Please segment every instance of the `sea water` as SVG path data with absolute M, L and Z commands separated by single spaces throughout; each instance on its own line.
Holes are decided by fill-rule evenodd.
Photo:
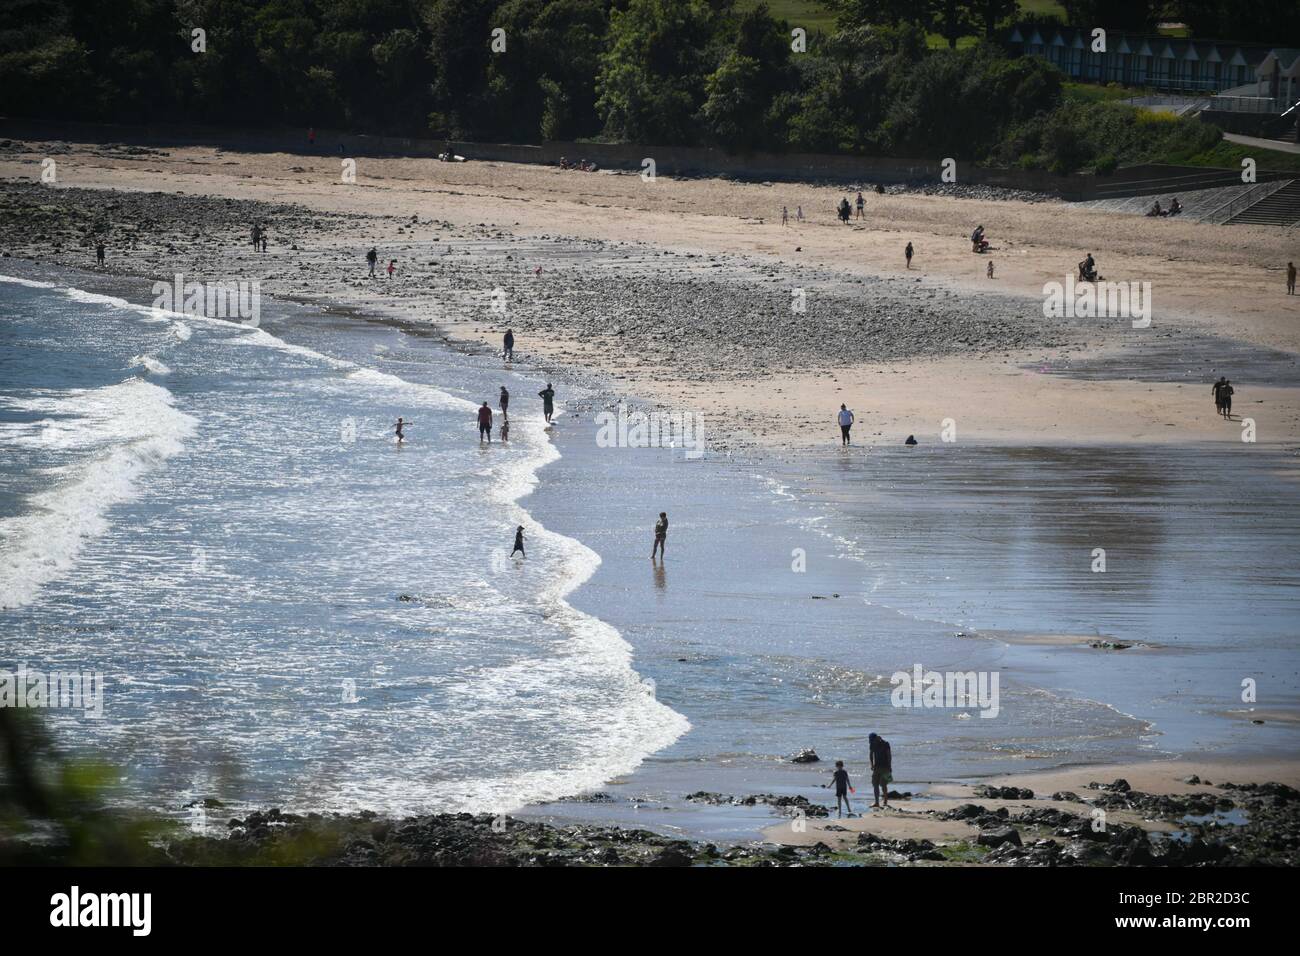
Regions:
M 43 717 L 63 750 L 108 762 L 120 771 L 119 800 L 168 809 L 209 795 L 228 803 L 407 812 L 426 810 L 494 812 L 596 786 L 682 735 L 688 722 L 649 692 L 616 628 L 570 607 L 565 598 L 600 562 L 589 547 L 546 530 L 518 503 L 556 452 L 522 395 L 542 387 L 503 372 L 443 361 L 403 361 L 400 333 L 389 326 L 332 320 L 319 309 L 263 302 L 260 326 L 165 312 L 138 304 L 150 300 L 88 291 L 76 274 L 4 279 L 0 293 L 0 670 L 84 671 L 104 674 L 103 717 L 50 707 Z M 474 410 L 504 383 L 519 394 L 508 443 L 478 441 Z M 328 353 L 276 334 L 289 328 L 329 341 Z M 517 525 L 524 525 L 527 558 L 509 556 Z M 399 415 L 411 422 L 399 446 L 392 427 Z

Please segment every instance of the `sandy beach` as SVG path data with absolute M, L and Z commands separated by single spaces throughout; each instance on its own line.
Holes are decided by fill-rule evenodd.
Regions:
M 49 265 L 94 269 L 93 228 L 108 225 L 106 277 L 259 280 L 263 294 L 433 331 L 474 357 L 497 353 L 504 328 L 514 329 L 520 365 L 587 389 L 580 414 L 624 398 L 702 414 L 713 450 L 846 471 L 865 450 L 895 450 L 911 434 L 925 447 L 950 443 L 1025 454 L 1029 475 L 1053 449 L 1120 448 L 1136 456 L 1152 446 L 1178 473 L 1189 450 L 1212 448 L 1217 464 L 1254 446 L 1289 455 L 1300 438 L 1300 299 L 1284 295 L 1284 265 L 1299 254 L 1292 231 L 1130 217 L 1043 201 L 867 193 L 867 220 L 845 227 L 833 219 L 832 205 L 860 184 L 820 185 L 657 178 L 480 162 L 452 164 L 398 158 L 358 160 L 356 183 L 341 183 L 336 156 L 4 141 L 0 146 L 0 254 Z M 762 828 L 763 841 L 783 846 L 888 854 L 913 862 L 979 862 L 985 849 L 1003 853 L 989 862 L 1014 862 L 1014 853 L 977 841 L 999 813 L 1031 838 L 1067 847 L 1088 842 L 1076 828 L 1100 804 L 1118 831 L 1177 832 L 1183 817 L 1226 796 L 1222 784 L 1300 786 L 1300 762 L 1268 758 L 1155 760 L 990 776 L 977 783 L 916 779 L 917 794 L 892 810 L 842 820 L 817 815 Z M 1107 279 L 1150 283 L 1154 305 L 1151 328 L 1133 328 L 1127 318 L 1050 318 L 1043 315 L 1043 283 L 1063 280 L 1090 251 Z M 1014 652 L 1088 653 L 1105 635 L 1071 632 L 984 634 Z M 1209 383 L 1222 374 L 1237 384 L 1233 421 L 1213 409 Z M 834 415 L 841 401 L 856 412 L 853 450 L 841 452 Z M 1107 803 L 1119 792 L 1091 787 L 1121 779 L 1139 793 L 1173 803 Z M 1294 710 L 1261 708 L 1270 733 L 1294 733 Z M 618 590 L 592 598 L 595 617 L 614 617 L 624 596 Z M 770 565 L 784 573 L 794 539 L 773 535 Z M 967 235 L 982 222 L 994 244 L 988 256 L 972 255 Z M 269 229 L 268 252 L 254 252 L 248 236 L 254 222 Z M 663 662 L 697 661 L 681 645 L 659 648 Z M 1056 866 L 1058 850 L 1038 846 L 1024 861 Z M 41 159 L 57 159 L 58 183 L 40 184 Z M 990 797 L 982 787 L 1032 789 L 1033 797 Z M 804 209 L 805 222 L 782 226 L 781 206 Z M 575 514 L 561 511 L 561 531 L 582 539 Z M 380 274 L 368 276 L 364 255 L 377 247 Z M 1290 486 L 1300 471 L 1278 467 L 1273 474 Z M 1223 711 L 1224 722 L 1249 723 L 1251 714 Z M 918 253 L 909 271 L 901 249 L 910 240 Z M 925 624 L 953 637 L 939 613 Z M 852 674 L 877 690 L 880 675 Z M 625 533 L 610 520 L 602 534 Z M 556 803 L 535 814 L 551 820 Z
M 513 326 L 524 354 L 603 373 L 633 395 L 706 413 L 717 438 L 802 448 L 835 438 L 833 411 L 845 401 L 858 415 L 857 433 L 871 442 L 936 441 L 948 420 L 959 440 L 1068 443 L 1242 442 L 1242 425 L 1219 420 L 1208 397 L 1209 382 L 1224 373 L 1237 384 L 1236 411 L 1253 419 L 1258 444 L 1286 445 L 1300 433 L 1295 354 L 1300 348 L 1299 299 L 1284 296 L 1283 268 L 1297 253 L 1287 230 L 1156 220 L 1042 202 L 992 201 L 905 194 L 869 195 L 866 221 L 845 227 L 833 219 L 832 204 L 858 184 L 839 187 L 593 173 L 494 163 L 362 158 L 355 183 L 341 183 L 337 158 L 190 148 L 159 150 L 11 142 L 0 154 L 0 178 L 35 183 L 45 154 L 56 157 L 60 178 L 46 200 L 122 226 L 110 244 L 107 268 L 143 274 L 185 272 L 260 278 L 265 292 L 331 298 L 415 321 L 439 321 L 452 336 L 498 349 L 504 325 Z M 1151 283 L 1152 327 L 1136 331 L 1123 319 L 1045 319 L 1042 284 L 1063 280 L 1087 251 L 1096 255 L 1106 279 Z M 22 214 L 3 231 L 8 252 L 85 265 L 94 257 L 79 224 L 41 238 Z M 362 256 L 370 244 L 398 262 L 397 278 L 369 281 Z M 191 197 L 286 204 L 278 214 L 253 206 L 180 208 Z M 126 191 L 113 209 L 92 209 L 104 200 L 70 201 L 66 189 Z M 244 241 L 255 217 L 269 225 L 270 251 L 256 257 Z M 966 236 L 975 223 L 984 223 L 995 248 L 988 256 L 972 255 Z M 1096 358 L 1116 367 L 1105 379 L 1071 377 L 1071 367 Z M 780 206 L 804 209 L 805 223 L 782 227 Z M 490 309 L 493 288 L 506 290 L 507 321 Z M 911 270 L 904 269 L 902 246 L 910 240 L 918 251 Z M 794 289 L 805 289 L 805 313 L 790 311 Z M 642 284 L 660 293 L 652 306 L 635 293 Z M 584 268 L 588 258 L 609 263 L 609 270 Z M 1266 356 L 1273 374 L 1258 373 Z

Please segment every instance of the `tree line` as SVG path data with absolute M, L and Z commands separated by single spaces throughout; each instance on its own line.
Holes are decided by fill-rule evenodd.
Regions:
M 172 122 L 341 128 L 362 132 L 513 142 L 578 139 L 670 145 L 712 145 L 731 151 L 802 151 L 1014 161 L 1065 171 L 1158 150 L 1171 135 L 1197 139 L 1182 123 L 1149 129 L 1111 106 L 1068 104 L 1061 73 L 1039 58 L 1009 58 L 996 41 L 999 31 L 1020 18 L 1016 0 L 825 0 L 836 16 L 836 30 L 800 38 L 763 3 L 729 0 L 113 0 L 9 0 L 0 10 L 0 109 L 5 115 L 129 122 Z M 1300 5 L 1277 0 L 1063 0 L 1068 19 L 1077 25 L 1146 30 L 1172 11 L 1207 29 L 1295 36 Z M 1124 132 L 1115 141 L 1123 155 L 1088 147 L 1082 124 L 1093 110 Z M 935 33 L 947 43 L 932 49 Z

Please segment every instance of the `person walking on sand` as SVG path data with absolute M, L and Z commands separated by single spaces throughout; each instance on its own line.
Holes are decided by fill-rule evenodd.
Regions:
M 268 250 L 268 238 L 266 232 L 264 231 L 261 237 L 261 246 L 260 251 L 265 254 Z
M 1287 293 L 1294 296 L 1297 276 L 1297 269 L 1293 261 L 1289 261 L 1287 265 Z
M 804 219 L 801 205 L 797 205 L 796 210 L 796 221 L 801 223 Z
M 499 406 L 503 418 L 508 418 L 509 393 L 504 385 L 500 387 Z
M 512 558 L 517 552 L 526 558 L 526 553 L 524 547 L 524 527 L 521 525 L 517 527 L 514 542 L 514 546 L 510 556 Z
M 480 436 L 480 443 L 484 442 L 491 443 L 491 434 L 493 415 L 487 401 L 484 401 L 478 410 L 477 415 L 477 419 Z
M 842 404 L 837 417 L 841 431 L 842 439 L 842 445 L 846 446 L 850 444 L 850 430 L 855 421 L 855 417 L 852 411 L 847 409 L 845 404 Z
M 537 394 L 543 399 L 543 412 L 545 421 L 550 425 L 554 409 L 553 403 L 555 394 L 552 384 L 548 382 L 546 388 Z
M 873 807 L 880 807 L 882 791 L 884 799 L 883 807 L 888 808 L 888 787 L 892 780 L 892 756 L 890 744 L 874 732 L 868 736 L 870 762 L 874 800 Z
M 262 231 L 260 225 L 255 224 L 252 228 L 251 232 L 252 244 L 255 251 L 259 251 Z
M 824 789 L 832 785 L 835 787 L 837 806 L 837 816 L 842 817 L 846 811 L 852 817 L 852 812 L 849 797 L 849 792 L 855 792 L 852 787 L 849 776 L 842 760 L 836 760 L 835 769 L 832 774 L 831 783 L 822 785 Z
M 1223 417 L 1230 420 L 1232 417 L 1232 397 L 1235 391 L 1231 384 L 1230 380 L 1225 379 L 1221 391 Z
M 101 267 L 105 266 L 105 258 L 106 252 L 104 243 L 101 240 L 96 246 L 97 265 Z
M 789 218 L 788 207 L 783 205 L 781 216 L 781 224 L 784 226 L 788 226 Z
M 504 335 L 503 346 L 503 355 L 505 360 L 509 361 L 513 360 L 513 352 L 515 339 L 511 329 L 507 329 Z
M 668 527 L 668 521 L 666 512 L 660 512 L 659 518 L 654 527 L 654 542 L 652 546 L 652 561 L 654 560 L 657 552 L 660 558 L 663 559 Z
M 986 273 L 988 279 L 994 279 L 994 263 L 991 259 L 987 264 Z
M 404 443 L 404 428 L 410 425 L 412 423 L 406 422 L 400 416 L 395 425 L 395 433 L 398 445 Z
M 396 259 L 389 261 L 387 268 L 387 274 L 389 279 L 392 278 L 396 270 Z
M 855 202 L 856 208 L 856 219 L 865 219 L 864 207 L 865 201 L 862 193 L 860 190 L 857 194 Z
M 906 268 L 910 270 L 910 266 L 914 253 L 913 244 L 909 241 L 905 248 Z
M 366 253 L 366 257 L 369 267 L 369 273 L 370 277 L 374 277 L 377 263 L 377 249 L 373 247 Z

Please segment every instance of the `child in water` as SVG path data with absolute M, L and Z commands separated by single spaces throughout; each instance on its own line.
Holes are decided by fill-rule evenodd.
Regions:
M 395 424 L 395 432 L 397 440 L 399 444 L 404 442 L 404 438 L 403 429 L 412 423 L 405 422 L 403 418 L 401 416 Z
M 837 760 L 830 784 L 823 784 L 823 788 L 834 785 L 836 791 L 837 809 L 837 815 L 842 816 L 845 811 L 852 815 L 849 797 L 849 792 L 855 792 L 851 786 L 850 780 L 842 760 Z

